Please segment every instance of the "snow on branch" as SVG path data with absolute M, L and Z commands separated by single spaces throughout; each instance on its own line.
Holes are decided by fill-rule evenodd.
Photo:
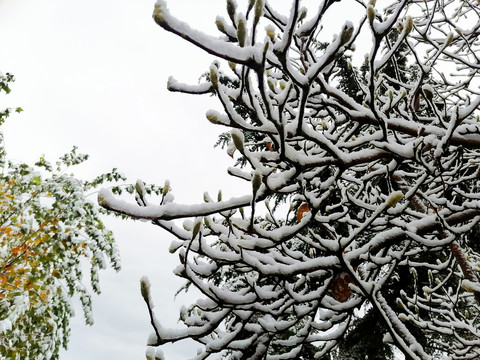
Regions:
M 295 0 L 288 14 L 281 14 L 270 1 L 251 0 L 242 11 L 235 0 L 226 0 L 226 15 L 214 18 L 221 37 L 206 35 L 170 15 L 163 0 L 156 3 L 153 17 L 158 25 L 219 58 L 205 72 L 205 82 L 198 85 L 181 84 L 170 78 L 169 89 L 177 92 L 215 95 L 223 111 L 208 110 L 206 119 L 229 130 L 221 135 L 218 142 L 237 163 L 227 171 L 238 181 L 251 182 L 251 192 L 232 199 L 212 198 L 206 193 L 203 204 L 183 205 L 172 202 L 171 189 L 165 186 L 159 205 L 151 205 L 139 186 L 135 205 L 116 198 L 105 189 L 98 195 L 101 206 L 135 218 L 145 219 L 177 236 L 170 249 L 180 257 L 174 273 L 199 290 L 205 297 L 180 312 L 181 328 L 170 330 L 163 328 L 152 313 L 154 299 L 145 297 L 155 332 L 151 346 L 190 338 L 204 346 L 194 359 L 205 359 L 218 354 L 233 359 L 333 359 L 371 357 L 380 351 L 392 360 L 395 348 L 410 359 L 472 359 L 480 357 L 480 285 L 478 274 L 480 267 L 480 124 L 479 55 L 480 13 L 476 1 L 407 0 L 384 2 L 353 0 L 321 1 L 311 15 L 299 0 Z M 340 19 L 332 29 L 326 20 Z M 183 229 L 172 221 L 184 218 Z

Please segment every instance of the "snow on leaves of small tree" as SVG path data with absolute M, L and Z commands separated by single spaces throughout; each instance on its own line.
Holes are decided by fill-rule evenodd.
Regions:
M 98 197 L 102 206 L 136 218 L 150 219 L 179 238 L 170 246 L 181 258 L 176 273 L 206 296 L 179 314 L 185 328 L 169 330 L 162 327 L 155 315 L 147 284 L 142 281 L 142 293 L 150 311 L 154 333 L 149 340 L 151 347 L 188 338 L 205 345 L 193 359 L 204 359 L 219 352 L 231 359 L 285 359 L 342 358 L 342 339 L 352 339 L 362 320 L 375 319 L 380 322 L 373 333 L 411 359 L 471 359 L 480 357 L 479 307 L 480 303 L 478 228 L 480 218 L 479 171 L 480 127 L 477 108 L 480 104 L 480 92 L 478 88 L 480 11 L 477 1 L 404 0 L 378 3 L 374 1 L 324 0 L 308 11 L 295 0 L 288 15 L 281 15 L 268 0 L 249 1 L 243 13 L 235 0 L 227 0 L 228 19 L 217 16 L 218 38 L 199 32 L 171 15 L 165 3 L 158 0 L 152 16 L 158 25 L 219 58 L 209 68 L 205 83 L 189 86 L 170 78 L 168 86 L 171 91 L 198 94 L 215 94 L 224 111 L 209 110 L 207 120 L 232 130 L 219 142 L 231 141 L 227 153 L 241 157 L 245 166 L 228 170 L 232 176 L 252 183 L 252 192 L 240 197 L 214 200 L 206 194 L 204 204 L 184 205 L 163 201 L 158 207 L 143 199 L 141 206 L 127 204 L 103 190 Z M 333 38 L 328 33 L 327 18 L 341 18 L 345 13 L 361 15 L 337 25 Z M 355 50 L 368 53 L 356 67 L 347 62 Z M 266 214 L 259 213 L 259 202 L 266 202 Z M 172 219 L 187 218 L 182 229 Z M 284 200 L 289 206 L 276 206 Z
M 70 301 L 71 296 L 79 296 L 87 324 L 93 324 L 91 297 L 83 275 L 85 269 L 90 269 L 90 282 L 94 292 L 99 293 L 98 269 L 105 269 L 109 262 L 114 269 L 119 270 L 119 260 L 112 233 L 104 225 L 100 217 L 99 209 L 93 202 L 86 199 L 86 194 L 108 179 L 119 180 L 124 178 L 115 171 L 99 177 L 92 182 L 82 181 L 66 173 L 67 168 L 84 162 L 88 156 L 77 153 L 76 148 L 62 157 L 53 165 L 42 157 L 33 167 L 23 163 L 13 163 L 7 159 L 2 141 L 0 145 L 0 163 L 2 167 L 0 180 L 0 359 L 42 360 L 58 359 L 60 347 L 66 347 L 70 333 L 69 324 L 73 311 Z M 0 76 L 0 88 L 7 93 L 8 83 L 14 80 L 12 75 Z M 0 125 L 4 122 L 12 110 L 8 109 L 0 112 Z

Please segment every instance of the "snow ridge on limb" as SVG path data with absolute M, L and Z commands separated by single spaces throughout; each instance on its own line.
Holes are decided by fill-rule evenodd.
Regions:
M 206 297 L 180 312 L 181 329 L 168 330 L 153 322 L 157 333 L 154 345 L 191 338 L 204 346 L 194 359 L 205 359 L 218 354 L 240 359 L 355 358 L 373 354 L 358 353 L 370 347 L 393 359 L 393 346 L 412 359 L 472 359 L 480 357 L 480 319 L 478 315 L 480 252 L 475 240 L 480 232 L 480 199 L 479 195 L 480 147 L 477 35 L 480 31 L 480 14 L 466 2 L 455 0 L 448 2 L 403 0 L 375 5 L 375 1 L 322 0 L 311 16 L 300 1 L 293 1 L 290 13 L 281 14 L 270 1 L 251 0 L 243 14 L 235 0 L 227 0 L 227 16 L 214 18 L 221 38 L 205 35 L 171 16 L 162 0 L 155 5 L 154 18 L 159 25 L 219 58 L 206 71 L 206 83 L 192 86 L 170 80 L 172 91 L 215 95 L 222 111 L 207 111 L 208 121 L 229 128 L 218 140 L 240 167 L 228 169 L 229 174 L 240 180 L 251 182 L 251 193 L 230 200 L 204 194 L 204 204 L 182 205 L 174 203 L 168 187 L 158 206 L 144 200 L 133 206 L 103 190 L 98 197 L 103 206 L 133 217 L 147 219 L 178 237 L 170 248 L 180 256 L 175 272 Z M 345 5 L 361 15 L 333 26 L 334 38 L 327 33 L 327 18 L 336 17 Z M 364 61 L 356 59 L 352 50 L 362 48 L 366 54 Z M 185 218 L 182 229 L 171 220 Z M 370 43 L 361 40 L 365 32 L 371 35 Z M 375 335 L 367 339 L 361 336 L 367 330 Z
M 184 205 L 172 203 L 157 205 L 151 205 L 144 207 L 140 207 L 136 204 L 132 204 L 124 200 L 116 198 L 109 189 L 102 189 L 98 195 L 98 201 L 104 208 L 139 219 L 154 220 L 169 220 L 177 218 L 188 217 L 198 215 L 203 216 L 225 211 L 248 205 L 251 203 L 252 196 L 247 195 L 239 198 L 234 198 L 229 201 L 218 203 L 209 203 L 193 205 Z
M 242 48 L 216 38 L 211 37 L 199 31 L 192 28 L 186 23 L 179 20 L 171 15 L 164 0 L 157 0 L 153 15 L 155 22 L 166 30 L 178 35 L 202 49 L 213 55 L 220 57 L 226 60 L 238 63 L 254 65 L 258 61 L 254 59 L 260 48 L 259 46 Z

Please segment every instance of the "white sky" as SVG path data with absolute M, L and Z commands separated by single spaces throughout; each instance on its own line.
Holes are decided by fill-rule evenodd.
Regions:
M 225 129 L 213 126 L 205 118 L 205 110 L 217 106 L 213 98 L 170 93 L 166 89 L 167 77 L 173 74 L 179 81 L 195 83 L 208 68 L 213 59 L 183 40 L 162 30 L 151 18 L 154 0 L 0 0 L 0 71 L 13 73 L 17 80 L 12 86 L 13 92 L 7 97 L 2 97 L 1 107 L 22 107 L 25 111 L 19 115 L 13 115 L 3 127 L 8 155 L 11 159 L 32 163 L 43 153 L 51 162 L 77 145 L 80 151 L 91 155 L 91 159 L 76 172 L 79 177 L 89 178 L 117 166 L 134 183 L 138 177 L 149 183 L 163 184 L 166 178 L 171 181 L 176 201 L 184 203 L 202 202 L 203 192 L 208 190 L 214 197 L 221 187 L 225 197 L 241 195 L 249 191 L 249 186 L 229 177 L 225 168 L 234 164 L 224 151 L 212 147 L 219 133 Z M 62 360 L 121 360 L 144 359 L 146 339 L 151 330 L 146 308 L 139 293 L 139 280 L 142 275 L 149 275 L 158 316 L 166 325 L 174 326 L 178 317 L 178 308 L 189 301 L 184 296 L 174 300 L 173 295 L 183 282 L 171 273 L 177 262 L 177 255 L 168 254 L 171 235 L 147 223 L 128 221 L 108 220 L 111 229 L 115 232 L 121 254 L 123 270 L 117 274 L 110 270 L 100 273 L 102 295 L 94 298 L 95 326 L 84 327 L 80 308 L 72 322 L 72 335 L 69 350 L 62 354 Z M 214 23 L 217 14 L 224 13 L 225 0 L 169 0 L 171 13 L 193 26 L 217 35 Z M 190 357 L 196 353 L 196 345 L 182 343 L 164 348 L 167 359 L 178 360 Z M 291 1 L 281 2 L 284 11 L 290 7 Z M 342 25 L 332 18 L 336 28 Z

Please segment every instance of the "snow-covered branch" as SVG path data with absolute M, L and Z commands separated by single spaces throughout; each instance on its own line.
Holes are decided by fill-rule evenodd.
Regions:
M 147 219 L 178 237 L 170 249 L 179 253 L 180 264 L 174 271 L 206 297 L 180 312 L 183 328 L 168 331 L 152 318 L 155 345 L 191 338 L 205 346 L 194 359 L 205 359 L 214 353 L 241 359 L 339 359 L 371 356 L 358 349 L 382 349 L 386 358 L 393 358 L 393 346 L 410 359 L 471 359 L 480 357 L 479 318 L 480 284 L 478 280 L 480 257 L 477 238 L 480 233 L 480 195 L 479 54 L 480 14 L 476 1 L 404 0 L 378 4 L 357 0 L 321 1 L 311 17 L 300 1 L 294 1 L 288 15 L 275 11 L 273 3 L 255 0 L 242 13 L 235 0 L 227 0 L 227 16 L 214 19 L 221 34 L 219 38 L 204 34 L 170 15 L 164 2 L 157 0 L 153 17 L 160 26 L 219 58 L 207 70 L 206 83 L 192 86 L 169 80 L 170 90 L 192 94 L 215 94 L 223 112 L 208 111 L 207 120 L 230 130 L 219 137 L 230 156 L 237 157 L 239 168 L 228 169 L 231 176 L 252 183 L 251 192 L 232 199 L 214 201 L 206 194 L 204 204 L 183 205 L 168 201 L 170 189 L 165 190 L 159 205 L 151 205 L 139 191 L 136 204 L 130 204 L 102 190 L 98 198 L 103 207 L 137 218 Z M 329 30 L 326 18 L 358 13 L 360 17 L 346 18 Z M 183 229 L 170 220 L 184 218 Z M 368 54 L 358 60 L 358 50 Z M 376 336 L 364 337 L 366 331 Z

